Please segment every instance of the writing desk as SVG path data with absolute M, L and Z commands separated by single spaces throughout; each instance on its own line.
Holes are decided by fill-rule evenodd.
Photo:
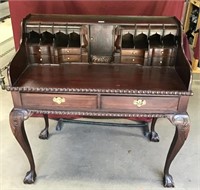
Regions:
M 106 117 L 141 117 L 152 118 L 152 122 L 150 135 L 152 141 L 158 141 L 158 135 L 155 131 L 156 118 L 167 117 L 176 128 L 176 132 L 167 157 L 164 170 L 164 187 L 174 187 L 173 177 L 168 173 L 171 163 L 186 140 L 190 128 L 187 107 L 189 98 L 192 94 L 191 87 L 191 69 L 183 51 L 182 42 L 182 31 L 179 21 L 173 17 L 140 17 L 118 16 L 50 15 L 28 15 L 23 21 L 22 41 L 20 48 L 12 60 L 8 70 L 9 84 L 6 88 L 11 91 L 14 107 L 10 114 L 10 123 L 12 131 L 28 158 L 30 165 L 30 169 L 25 176 L 24 183 L 34 183 L 36 176 L 35 166 L 32 152 L 24 128 L 24 120 L 35 113 L 44 115 L 45 121 L 45 127 L 40 134 L 40 138 L 44 139 L 48 138 L 48 114 L 60 115 L 61 118 L 67 115 Z

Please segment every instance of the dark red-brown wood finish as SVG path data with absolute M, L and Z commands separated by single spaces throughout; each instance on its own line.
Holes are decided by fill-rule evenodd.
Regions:
M 48 114 L 60 115 L 60 118 L 69 115 L 104 117 L 143 117 L 152 118 L 151 131 L 149 135 L 151 141 L 158 142 L 159 138 L 154 128 L 158 117 L 167 117 L 176 128 L 176 132 L 167 157 L 164 170 L 164 187 L 174 187 L 173 177 L 168 173 L 171 163 L 186 139 L 190 128 L 187 107 L 189 98 L 192 94 L 191 87 L 192 76 L 190 66 L 183 51 L 182 40 L 182 32 L 180 24 L 176 18 L 172 17 L 97 16 L 71 15 L 29 15 L 23 21 L 22 44 L 11 62 L 8 71 L 10 84 L 5 89 L 11 91 L 14 107 L 10 114 L 10 124 L 14 135 L 26 154 L 30 164 L 30 171 L 25 175 L 24 183 L 34 183 L 36 176 L 35 166 L 32 152 L 24 128 L 24 120 L 35 113 L 44 114 L 45 126 L 38 137 L 46 140 L 49 136 L 48 127 L 49 129 Z

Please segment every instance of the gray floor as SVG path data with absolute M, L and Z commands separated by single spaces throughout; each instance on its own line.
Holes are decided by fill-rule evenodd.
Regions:
M 36 183 L 32 185 L 24 185 L 22 181 L 25 174 L 29 167 L 27 159 L 11 132 L 9 125 L 8 115 L 13 106 L 11 98 L 10 92 L 0 90 L 0 156 L 0 190 L 33 190 L 53 190 L 57 189 L 62 190 L 85 190 L 96 190 L 100 189 L 111 190 L 159 190 L 163 189 L 162 182 L 163 169 L 167 153 L 173 137 L 175 128 L 168 120 L 163 118 L 158 120 L 157 125 L 157 130 L 161 139 L 159 143 L 153 143 L 143 136 L 142 129 L 138 127 L 106 126 L 72 123 L 65 123 L 61 132 L 55 130 L 56 120 L 50 120 L 50 136 L 49 140 L 40 140 L 37 136 L 44 126 L 44 122 L 42 118 L 29 118 L 25 123 L 26 129 L 36 163 L 37 179 Z M 194 96 L 190 98 L 188 110 L 191 120 L 191 130 L 188 138 L 178 155 L 173 162 L 170 170 L 175 180 L 176 190 L 200 190 L 200 130 L 199 126 L 200 118 L 200 80 L 193 80 L 193 86 Z M 108 120 L 110 122 L 125 123 L 130 124 L 135 122 L 124 119 Z

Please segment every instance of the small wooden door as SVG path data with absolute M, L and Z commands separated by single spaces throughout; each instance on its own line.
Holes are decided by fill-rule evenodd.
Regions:
M 93 56 L 97 56 L 101 57 L 106 56 L 111 56 L 113 55 L 114 47 L 114 41 L 113 28 L 115 28 L 111 25 L 103 24 L 94 25 L 96 24 L 90 26 L 90 55 Z

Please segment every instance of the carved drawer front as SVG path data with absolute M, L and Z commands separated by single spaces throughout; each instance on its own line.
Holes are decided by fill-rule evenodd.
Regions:
M 38 46 L 34 45 L 36 46 L 28 46 L 29 52 L 31 54 L 50 54 L 51 52 L 51 47 L 49 46 L 42 46 L 36 45 Z
M 54 109 L 58 110 L 73 109 L 78 109 L 76 110 L 83 109 L 96 109 L 97 107 L 97 96 L 95 95 L 76 95 L 56 94 L 47 94 L 29 93 L 22 93 L 21 95 L 22 101 L 22 105 L 26 107 L 26 108 L 39 109 Z
M 58 49 L 58 54 L 73 54 L 78 55 L 76 54 L 81 54 L 81 49 L 79 48 L 58 48 L 57 51 Z
M 60 63 L 65 62 L 80 62 L 81 60 L 81 55 L 60 55 L 58 58 L 59 62 L 62 62 Z
M 132 50 L 128 49 L 122 49 L 121 52 L 122 57 L 123 55 L 128 56 L 140 57 L 144 57 L 145 51 L 146 50 L 140 49 L 130 49 Z
M 121 56 L 121 63 L 127 63 L 131 64 L 131 63 L 135 64 L 139 64 L 143 65 L 144 63 L 144 58 L 139 57 L 127 56 Z
M 52 63 L 52 58 L 50 56 L 46 55 L 29 55 L 31 63 L 40 63 L 38 64 L 47 63 Z
M 115 111 L 126 110 L 131 110 L 139 112 L 145 111 L 148 112 L 148 110 L 152 112 L 153 110 L 156 114 L 156 112 L 165 111 L 175 111 L 177 110 L 178 102 L 178 97 L 139 97 L 113 96 L 102 96 L 101 104 L 101 108 L 104 109 L 114 109 Z

